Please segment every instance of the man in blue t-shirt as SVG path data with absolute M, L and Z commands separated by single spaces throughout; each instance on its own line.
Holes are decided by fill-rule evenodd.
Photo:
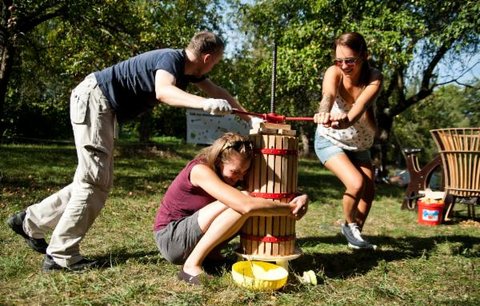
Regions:
M 212 82 L 206 75 L 222 58 L 225 44 L 217 35 L 207 31 L 198 33 L 194 36 L 185 50 L 161 49 L 144 53 L 87 76 L 72 92 L 70 100 L 70 113 L 78 159 L 78 164 L 72 183 L 40 202 L 10 217 L 6 222 L 15 232 L 23 237 L 31 248 L 45 255 L 42 269 L 46 271 L 59 270 L 76 271 L 100 266 L 99 262 L 87 259 L 80 255 L 79 245 L 103 207 L 113 183 L 113 156 L 115 127 L 116 121 L 123 122 L 151 109 L 160 102 L 176 107 L 184 107 L 202 109 L 212 114 L 229 114 L 233 108 L 245 110 L 226 90 Z M 211 98 L 206 98 L 185 92 L 185 88 L 189 83 L 193 83 Z M 44 238 L 48 230 L 53 230 L 49 245 Z M 242 116 L 244 120 L 249 120 L 249 116 Z

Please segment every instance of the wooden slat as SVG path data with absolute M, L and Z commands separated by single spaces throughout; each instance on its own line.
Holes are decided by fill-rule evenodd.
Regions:
M 288 217 L 284 220 L 286 220 L 285 231 L 286 232 L 285 235 L 290 235 L 292 234 L 291 229 L 291 224 L 293 219 Z M 292 254 L 292 249 L 291 244 L 288 240 L 286 243 L 286 250 L 287 254 Z
M 254 181 L 254 185 L 250 192 L 259 192 L 261 187 L 261 174 L 262 162 L 263 156 L 260 154 L 256 155 L 255 156 L 255 170 L 254 172 L 255 176 Z M 255 148 L 257 149 L 261 149 L 262 147 L 262 136 L 258 135 L 255 138 Z
M 268 176 L 269 168 L 268 170 L 269 164 L 268 155 L 264 154 L 262 155 L 261 172 L 261 176 L 260 174 L 261 181 L 261 185 L 260 192 L 265 193 L 269 192 L 268 191 Z M 269 136 L 267 135 L 262 135 L 263 142 L 262 144 L 262 148 L 268 148 L 269 144 Z
M 266 235 L 266 217 L 259 217 L 258 236 L 263 237 Z M 262 254 L 261 255 L 265 254 L 265 242 L 259 242 L 258 249 L 258 254 Z
M 281 181 L 289 178 L 283 178 L 282 175 L 282 156 L 280 155 L 275 155 L 274 158 L 274 176 L 273 180 L 274 180 L 273 192 L 276 193 L 281 193 Z M 273 138 L 275 141 L 275 148 L 277 149 L 281 149 L 283 148 L 282 144 L 282 138 L 284 138 L 280 136 L 276 136 Z
M 244 227 L 245 228 L 245 232 L 248 236 L 252 235 L 253 231 L 253 222 L 252 218 L 248 218 L 246 223 Z M 249 238 L 246 242 L 245 246 L 245 250 L 246 254 L 252 254 L 252 250 L 253 250 L 252 246 L 252 242 Z
M 273 227 L 272 220 L 274 218 L 270 217 L 266 217 L 265 230 L 265 236 L 270 237 L 272 236 L 272 225 Z M 265 245 L 265 254 L 271 256 L 272 254 L 273 249 L 272 244 L 271 242 L 266 242 Z
M 264 122 L 259 123 L 259 125 L 260 128 L 274 129 L 278 130 L 280 129 L 287 130 L 291 130 L 291 125 L 289 124 L 283 124 Z
M 256 216 L 251 218 L 252 220 L 253 218 L 252 227 L 252 234 L 254 237 L 258 237 L 259 235 L 259 218 L 261 217 Z M 259 243 L 257 240 L 253 240 L 255 241 L 252 241 L 252 253 L 246 253 L 249 254 L 259 254 Z
M 285 219 L 288 217 L 284 216 L 281 216 L 283 217 L 279 217 L 279 234 L 281 237 L 285 237 L 286 229 L 285 227 L 286 225 Z M 279 244 L 279 248 L 278 252 L 280 255 L 284 255 L 289 253 L 286 253 L 286 241 L 281 241 Z
M 281 169 L 282 167 L 281 176 L 281 187 L 280 192 L 285 193 L 289 193 L 290 191 L 288 187 L 288 184 L 290 180 L 289 171 L 289 163 L 290 155 L 283 155 L 281 159 Z M 282 137 L 282 149 L 289 149 L 288 142 L 289 137 Z M 283 202 L 287 202 L 286 198 Z
M 292 138 L 294 149 L 297 153 L 297 154 L 293 155 L 293 172 L 292 172 L 294 184 L 293 182 L 293 191 L 291 192 L 297 192 L 298 185 L 298 138 Z
M 278 134 L 288 136 L 296 136 L 296 130 L 288 130 L 280 129 L 278 133 Z
M 251 134 L 273 135 L 283 135 L 294 136 L 296 135 L 296 131 L 295 130 L 279 129 L 257 128 L 259 129 L 252 129 L 248 132 Z

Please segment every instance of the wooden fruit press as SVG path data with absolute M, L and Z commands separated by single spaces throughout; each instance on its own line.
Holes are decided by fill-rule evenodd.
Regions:
M 264 122 L 250 131 L 250 137 L 255 146 L 255 155 L 247 181 L 247 189 L 252 196 L 264 198 L 285 203 L 289 202 L 296 195 L 298 178 L 297 172 L 298 156 L 298 139 L 295 135 L 296 131 L 291 129 L 290 125 Z M 296 237 L 295 232 L 296 219 L 286 216 L 272 216 L 264 217 L 256 216 L 248 218 L 241 230 L 240 237 L 240 248 L 238 253 L 241 257 L 251 260 L 273 261 L 282 266 L 287 267 L 289 260 L 294 259 L 300 256 L 300 252 L 295 246 Z
M 273 58 L 271 112 L 267 114 L 252 113 L 237 110 L 233 113 L 246 114 L 261 117 L 264 121 L 254 126 L 250 132 L 250 138 L 255 146 L 255 154 L 247 181 L 247 190 L 254 196 L 287 203 L 297 195 L 298 171 L 298 138 L 295 131 L 284 121 L 293 120 L 302 120 L 313 121 L 312 117 L 286 117 L 275 113 L 275 91 L 276 47 Z M 296 222 L 295 218 L 284 216 L 270 216 L 268 217 L 250 217 L 245 223 L 240 232 L 240 246 L 236 254 L 245 259 L 250 260 L 272 261 L 288 269 L 288 261 L 299 257 L 301 253 L 296 246 L 295 226 Z

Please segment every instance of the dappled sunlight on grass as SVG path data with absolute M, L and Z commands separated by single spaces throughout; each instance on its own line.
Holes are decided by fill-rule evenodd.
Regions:
M 339 181 L 315 159 L 301 159 L 299 167 L 299 188 L 312 199 L 307 215 L 296 223 L 297 244 L 303 253 L 300 257 L 289 262 L 289 280 L 285 287 L 275 292 L 254 292 L 234 285 L 228 268 L 222 267 L 215 275 L 215 279 L 201 287 L 193 287 L 178 281 L 176 277 L 179 267 L 169 263 L 158 253 L 152 231 L 153 219 L 164 192 L 175 176 L 198 151 L 198 147 L 185 145 L 173 141 L 164 145 L 157 144 L 141 147 L 131 144 L 121 144 L 116 154 L 114 187 L 104 209 L 81 244 L 81 252 L 88 257 L 107 261 L 107 268 L 78 274 L 62 273 L 41 274 L 42 255 L 33 252 L 2 222 L 0 226 L 0 305 L 32 304 L 59 305 L 94 304 L 99 305 L 344 305 L 350 304 L 373 305 L 403 305 L 476 304 L 480 299 L 478 284 L 480 261 L 480 226 L 478 222 L 457 218 L 447 224 L 428 226 L 418 224 L 416 211 L 400 210 L 404 189 L 389 185 L 378 186 L 376 198 L 363 232 L 366 238 L 379 246 L 377 251 L 354 251 L 349 249 L 340 231 L 342 216 L 341 197 L 344 191 Z M 1 145 L 0 150 L 0 217 L 4 220 L 12 213 L 40 200 L 67 184 L 70 180 L 76 165 L 74 148 L 69 146 Z M 301 283 L 299 279 L 306 270 L 313 270 L 318 280 L 318 286 Z M 236 246 L 239 241 L 238 237 L 228 244 L 227 254 L 234 259 Z

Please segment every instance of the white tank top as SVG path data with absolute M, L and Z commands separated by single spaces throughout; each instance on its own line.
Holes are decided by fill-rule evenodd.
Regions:
M 329 127 L 325 127 L 321 124 L 317 126 L 317 133 L 318 133 L 329 140 L 336 145 L 343 149 L 351 151 L 361 151 L 369 149 L 373 145 L 375 133 L 375 131 L 368 122 L 365 112 L 358 121 L 353 125 L 345 129 L 334 129 Z M 348 105 L 338 93 L 331 110 L 331 114 L 348 113 L 353 105 Z

